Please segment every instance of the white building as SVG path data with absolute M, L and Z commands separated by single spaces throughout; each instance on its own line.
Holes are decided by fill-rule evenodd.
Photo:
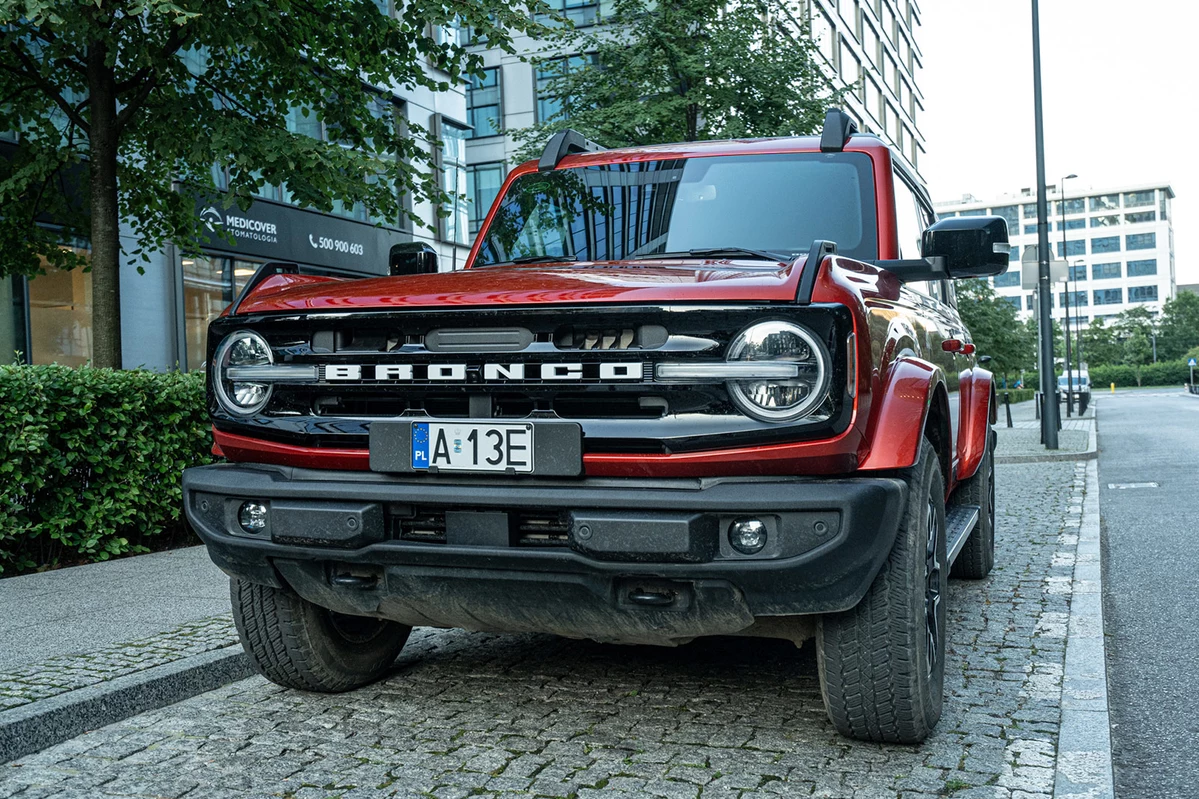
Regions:
M 917 170 L 924 143 L 917 124 L 924 104 L 917 83 L 922 57 L 916 42 L 921 13 L 917 0 L 800 0 L 834 85 L 850 84 L 855 87 L 845 110 L 859 121 L 859 128 L 882 136 Z M 543 90 L 551 76 L 518 57 L 496 49 L 483 50 L 486 67 L 484 78 L 474 81 L 466 96 L 472 129 L 467 145 L 467 194 L 470 199 L 470 231 L 476 231 L 514 161 L 519 147 L 510 133 L 533 125 L 557 111 L 557 101 Z M 612 0 L 550 0 L 550 5 L 582 28 L 599 24 L 611 14 Z M 520 35 L 515 42 L 516 52 L 528 54 L 541 50 L 541 43 Z M 567 54 L 567 67 L 583 63 L 585 55 Z
M 1177 293 L 1171 204 L 1175 194 L 1169 184 L 1149 183 L 1080 190 L 1068 186 L 1063 197 L 1056 186 L 1049 189 L 1050 244 L 1055 259 L 1068 261 L 1070 316 L 1085 324 L 1098 317 L 1108 322 L 1122 311 L 1135 307 L 1145 307 L 1156 313 Z M 956 202 L 936 203 L 939 217 L 993 214 L 1007 219 L 1012 246 L 1011 267 L 1006 274 L 990 279 L 998 293 L 1019 309 L 1021 320 L 1031 316 L 1036 293 L 1021 288 L 1020 261 L 1026 247 L 1037 244 L 1037 206 L 1035 190 L 1023 188 L 1019 193 L 982 201 L 969 195 Z M 1054 319 L 1064 319 L 1067 288 L 1059 281 L 1052 296 Z

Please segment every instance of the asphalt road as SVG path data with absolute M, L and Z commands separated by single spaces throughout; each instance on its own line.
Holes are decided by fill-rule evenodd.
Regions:
M 1199 539 L 1196 535 L 1196 515 L 1199 510 L 1199 396 L 1189 396 L 1176 389 L 1099 395 L 1099 475 L 1104 557 L 1104 605 L 1116 799 L 1199 798 L 1199 630 Z M 1159 486 L 1109 488 L 1109 484 L 1155 483 Z

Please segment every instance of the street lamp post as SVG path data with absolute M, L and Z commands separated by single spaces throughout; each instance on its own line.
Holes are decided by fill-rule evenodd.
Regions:
M 1050 263 L 1047 192 L 1045 180 L 1045 160 L 1040 47 L 1039 0 L 1032 0 L 1032 31 L 1037 184 L 1038 252 L 1038 296 L 1041 368 L 1040 381 L 1043 408 L 1042 421 L 1043 439 L 1046 449 L 1058 450 L 1058 427 L 1059 411 L 1055 393 L 1054 364 L 1054 341 L 1052 336 Z
M 1067 386 L 1066 409 L 1068 419 L 1072 415 L 1073 401 L 1073 374 L 1071 365 L 1070 298 L 1069 272 L 1066 276 L 1064 311 L 1065 309 L 1065 354 L 1067 377 Z M 1060 182 L 1059 204 L 1063 249 L 1063 260 L 1068 257 L 1068 252 L 1064 184 L 1066 180 L 1078 178 L 1075 173 L 1062 178 Z

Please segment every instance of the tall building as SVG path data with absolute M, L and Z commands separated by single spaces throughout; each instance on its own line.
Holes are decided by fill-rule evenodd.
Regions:
M 213 229 L 220 226 L 233 235 L 233 244 L 215 235 L 200 256 L 186 255 L 171 245 L 153 254 L 140 275 L 135 265 L 122 263 L 121 286 L 123 363 L 129 368 L 141 366 L 157 370 L 198 368 L 206 358 L 205 343 L 207 324 L 229 305 L 261 264 L 270 261 L 296 262 L 304 272 L 357 276 L 387 274 L 389 250 L 394 244 L 422 240 L 436 248 L 443 270 L 462 263 L 469 251 L 466 205 L 458 202 L 444 218 L 430 204 L 408 206 L 429 230 L 406 219 L 384 220 L 369 218 L 364 207 L 335 207 L 331 214 L 298 207 L 284 186 L 265 186 L 247 211 L 196 198 L 195 213 Z M 26 363 L 86 364 L 92 357 L 91 275 L 82 271 L 62 272 L 51 269 L 36 278 L 0 278 L 0 362 L 12 362 L 15 353 Z M 466 175 L 465 140 L 468 128 L 464 85 L 439 93 L 420 87 L 395 88 L 383 102 L 400 123 L 416 123 L 439 136 L 443 146 L 433 156 L 443 187 L 456 194 L 463 190 Z M 295 113 L 288 129 L 324 140 L 333 138 L 319 118 Z M 129 253 L 139 245 L 128 225 L 122 226 L 122 246 Z M 0 133 L 0 149 L 20 146 L 19 135 Z M 461 36 L 455 28 L 434 30 L 433 36 Z M 380 0 L 380 9 L 394 14 L 390 0 Z M 219 172 L 213 175 L 220 187 L 228 176 Z M 86 252 L 87 241 L 76 243 Z
M 1175 194 L 1168 184 L 1150 183 L 1083 190 L 1068 189 L 1063 196 L 1052 186 L 1049 196 L 1050 245 L 1055 259 L 1068 261 L 1068 290 L 1062 282 L 1055 284 L 1052 299 L 1054 319 L 1064 319 L 1068 300 L 1071 319 L 1085 324 L 1096 318 L 1109 320 L 1129 308 L 1144 307 L 1155 313 L 1177 293 L 1171 204 Z M 1023 320 L 1031 316 L 1036 294 L 1021 287 L 1020 261 L 1027 247 L 1037 245 L 1037 197 L 1031 188 L 1016 193 L 984 201 L 968 196 L 958 201 L 935 204 L 939 217 L 993 214 L 1007 219 L 1012 246 L 1010 271 L 991 280 L 997 293 L 1017 308 Z
M 917 172 L 925 144 L 917 123 L 923 111 L 923 98 L 917 86 L 923 57 L 916 42 L 922 15 L 916 0 L 801 0 L 802 15 L 808 20 L 826 70 L 835 85 L 853 86 L 846 110 L 859 121 L 859 128 L 882 136 Z M 470 130 L 466 150 L 470 229 L 476 232 L 509 169 L 514 167 L 518 145 L 511 133 L 534 125 L 558 111 L 558 101 L 545 90 L 555 70 L 542 70 L 516 56 L 495 48 L 483 50 L 486 68 L 483 78 L 474 81 L 467 93 Z M 550 5 L 581 27 L 600 25 L 611 13 L 613 0 L 550 0 Z M 525 54 L 539 51 L 544 45 L 527 37 L 517 37 L 515 50 Z M 562 53 L 566 69 L 585 63 L 586 54 Z

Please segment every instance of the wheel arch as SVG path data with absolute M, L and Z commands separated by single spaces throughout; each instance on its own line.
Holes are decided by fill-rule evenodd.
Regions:
M 936 448 L 943 474 L 947 483 L 952 473 L 952 438 L 948 391 L 944 374 L 936 365 L 914 357 L 906 357 L 895 361 L 883 390 L 878 417 L 869 434 L 869 451 L 858 467 L 862 470 L 891 470 L 909 467 L 917 463 L 921 441 L 927 433 Z
M 959 421 L 959 434 L 957 443 L 958 469 L 957 480 L 965 480 L 974 475 L 982 462 L 991 425 L 997 421 L 997 402 L 993 374 L 987 370 L 975 367 L 962 373 L 960 382 L 961 410 Z

